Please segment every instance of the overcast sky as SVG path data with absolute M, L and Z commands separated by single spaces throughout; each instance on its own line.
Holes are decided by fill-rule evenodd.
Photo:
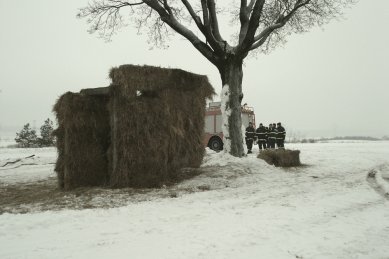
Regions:
M 307 137 L 358 135 L 382 137 L 389 134 L 389 79 L 389 35 L 387 27 L 389 23 L 389 0 L 361 1 L 351 9 L 346 10 L 345 19 L 333 22 L 321 28 L 316 28 L 307 33 L 291 36 L 286 44 L 267 55 L 260 55 L 245 61 L 243 85 L 244 97 L 243 102 L 255 108 L 257 123 L 283 122 L 288 132 Z M 218 94 L 222 89 L 218 71 L 187 42 L 179 38 L 169 44 L 171 48 L 150 50 L 146 37 L 137 35 L 131 27 L 123 28 L 108 44 L 95 34 L 88 34 L 86 21 L 75 18 L 78 8 L 85 6 L 87 1 L 74 0 L 62 1 L 57 0 L 19 1 L 0 0 L 0 137 L 13 134 L 29 122 L 38 128 L 47 117 L 54 119 L 52 107 L 59 96 L 68 91 L 77 92 L 81 89 L 109 85 L 108 73 L 110 68 L 121 64 L 150 65 L 179 68 L 208 76 Z

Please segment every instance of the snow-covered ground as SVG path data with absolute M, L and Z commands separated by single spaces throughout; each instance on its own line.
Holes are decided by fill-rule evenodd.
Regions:
M 11 146 L 12 145 L 16 145 L 16 141 L 14 139 L 15 137 L 6 136 L 2 136 L 0 133 L 0 148 L 5 147 Z
M 389 258 L 389 142 L 360 142 L 354 143 L 289 144 L 287 148 L 301 150 L 301 161 L 306 165 L 298 168 L 281 169 L 270 166 L 253 155 L 240 159 L 208 150 L 201 169 L 204 173 L 174 186 L 143 193 L 142 200 L 113 194 L 98 197 L 101 202 L 117 204 L 118 199 L 129 199 L 124 205 L 106 208 L 76 209 L 65 208 L 52 210 L 34 210 L 21 214 L 7 212 L 0 215 L 0 258 Z M 56 149 L 12 149 L 0 148 L 0 198 L 10 187 L 55 179 L 53 170 L 56 157 Z M 70 193 L 67 199 L 75 199 L 79 197 Z M 159 195 L 165 192 L 175 193 L 173 195 Z M 0 207 L 5 206 L 0 199 Z

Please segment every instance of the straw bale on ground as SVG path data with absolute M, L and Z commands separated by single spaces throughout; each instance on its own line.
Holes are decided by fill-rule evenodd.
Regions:
M 265 160 L 268 164 L 274 165 L 277 167 L 288 167 L 299 166 L 301 165 L 299 156 L 300 152 L 299 150 L 277 149 L 267 149 L 265 150 L 260 152 L 258 156 L 258 158 Z
M 59 126 L 54 133 L 57 138 L 57 143 L 58 157 L 55 170 L 57 173 L 59 186 L 67 190 L 82 186 L 102 186 L 108 183 L 108 163 L 106 154 L 110 140 L 109 114 L 107 108 L 108 98 L 103 96 L 90 96 L 68 92 L 60 97 L 54 107 L 54 111 L 57 117 Z
M 121 187 L 125 186 L 140 187 L 155 187 L 164 182 L 175 178 L 179 170 L 184 167 L 199 167 L 204 154 L 204 147 L 202 143 L 206 99 L 214 94 L 213 89 L 205 76 L 201 76 L 176 69 L 165 69 L 146 66 L 142 67 L 129 65 L 125 65 L 111 70 L 110 75 L 113 82 L 110 101 L 112 137 L 112 168 L 110 178 L 110 186 Z

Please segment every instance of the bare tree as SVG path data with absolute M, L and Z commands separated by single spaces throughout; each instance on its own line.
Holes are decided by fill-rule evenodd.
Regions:
M 226 121 L 224 121 L 228 145 L 227 152 L 238 157 L 244 155 L 241 114 L 241 101 L 243 97 L 242 84 L 243 73 L 242 68 L 243 61 L 251 51 L 267 52 L 285 41 L 287 34 L 304 32 L 314 26 L 323 24 L 334 18 L 339 17 L 343 8 L 356 2 L 357 0 L 238 0 L 232 1 L 202 0 L 198 1 L 180 0 L 134 0 L 130 1 L 114 0 L 93 0 L 85 7 L 80 9 L 78 17 L 87 18 L 87 22 L 91 24 L 90 32 L 100 32 L 101 36 L 109 38 L 121 27 L 129 21 L 134 23 L 139 31 L 147 31 L 151 43 L 162 47 L 168 38 L 175 32 L 187 39 L 195 48 L 217 68 L 221 76 L 223 91 L 226 97 L 220 97 L 225 99 L 224 112 Z M 221 34 L 219 27 L 219 16 L 227 14 L 240 27 L 234 43 L 229 43 Z

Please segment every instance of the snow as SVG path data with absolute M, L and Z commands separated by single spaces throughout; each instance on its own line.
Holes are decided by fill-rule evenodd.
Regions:
M 226 153 L 230 153 L 231 149 L 231 142 L 229 134 L 229 118 L 231 115 L 231 110 L 228 106 L 227 104 L 230 97 L 229 87 L 228 83 L 222 87 L 221 98 L 221 102 L 222 122 L 223 142 L 223 151 Z
M 389 258 L 389 198 L 385 194 L 389 186 L 389 142 L 378 142 L 290 144 L 286 148 L 301 150 L 301 160 L 306 166 L 286 169 L 276 168 L 257 158 L 255 154 L 242 158 L 233 157 L 223 152 L 216 153 L 208 149 L 201 168 L 204 173 L 171 187 L 177 192 L 176 198 L 145 194 L 149 198 L 112 208 L 46 210 L 22 214 L 4 213 L 0 215 L 0 258 L 241 258 Z M 56 153 L 55 149 L 0 149 L 0 196 L 4 186 L 39 181 L 52 177 Z M 124 198 L 111 195 L 104 199 L 115 204 L 115 200 Z M 22 161 L 6 166 L 2 165 L 17 159 Z M 256 145 L 253 153 L 259 153 Z M 156 194 L 167 190 L 155 190 Z M 198 186 L 208 186 L 199 190 Z M 34 154 L 34 158 L 25 158 Z
M 246 127 L 242 124 L 241 128 L 242 136 L 243 144 L 243 148 L 244 154 L 247 154 L 248 151 L 246 143 Z
M 52 147 L 53 148 L 0 148 L 0 184 L 6 184 L 27 183 L 46 179 L 50 176 L 56 176 L 53 170 L 55 161 L 57 156 L 56 149 Z M 6 166 L 3 165 L 12 162 Z
M 231 115 L 231 110 L 227 105 L 228 100 L 229 102 L 230 94 L 229 86 L 230 85 L 226 84 L 222 87 L 222 91 L 220 95 L 221 97 L 221 107 L 222 117 L 223 125 L 222 123 L 223 141 L 223 149 L 224 153 L 228 153 L 228 155 L 231 151 L 231 142 L 229 134 L 229 119 Z M 245 141 L 245 128 L 243 124 L 242 125 L 241 129 L 243 142 L 244 154 L 247 154 L 247 147 Z
M 16 145 L 16 143 L 14 139 L 16 137 L 2 136 L 0 133 L 0 148 L 5 147 L 11 146 L 12 145 Z

